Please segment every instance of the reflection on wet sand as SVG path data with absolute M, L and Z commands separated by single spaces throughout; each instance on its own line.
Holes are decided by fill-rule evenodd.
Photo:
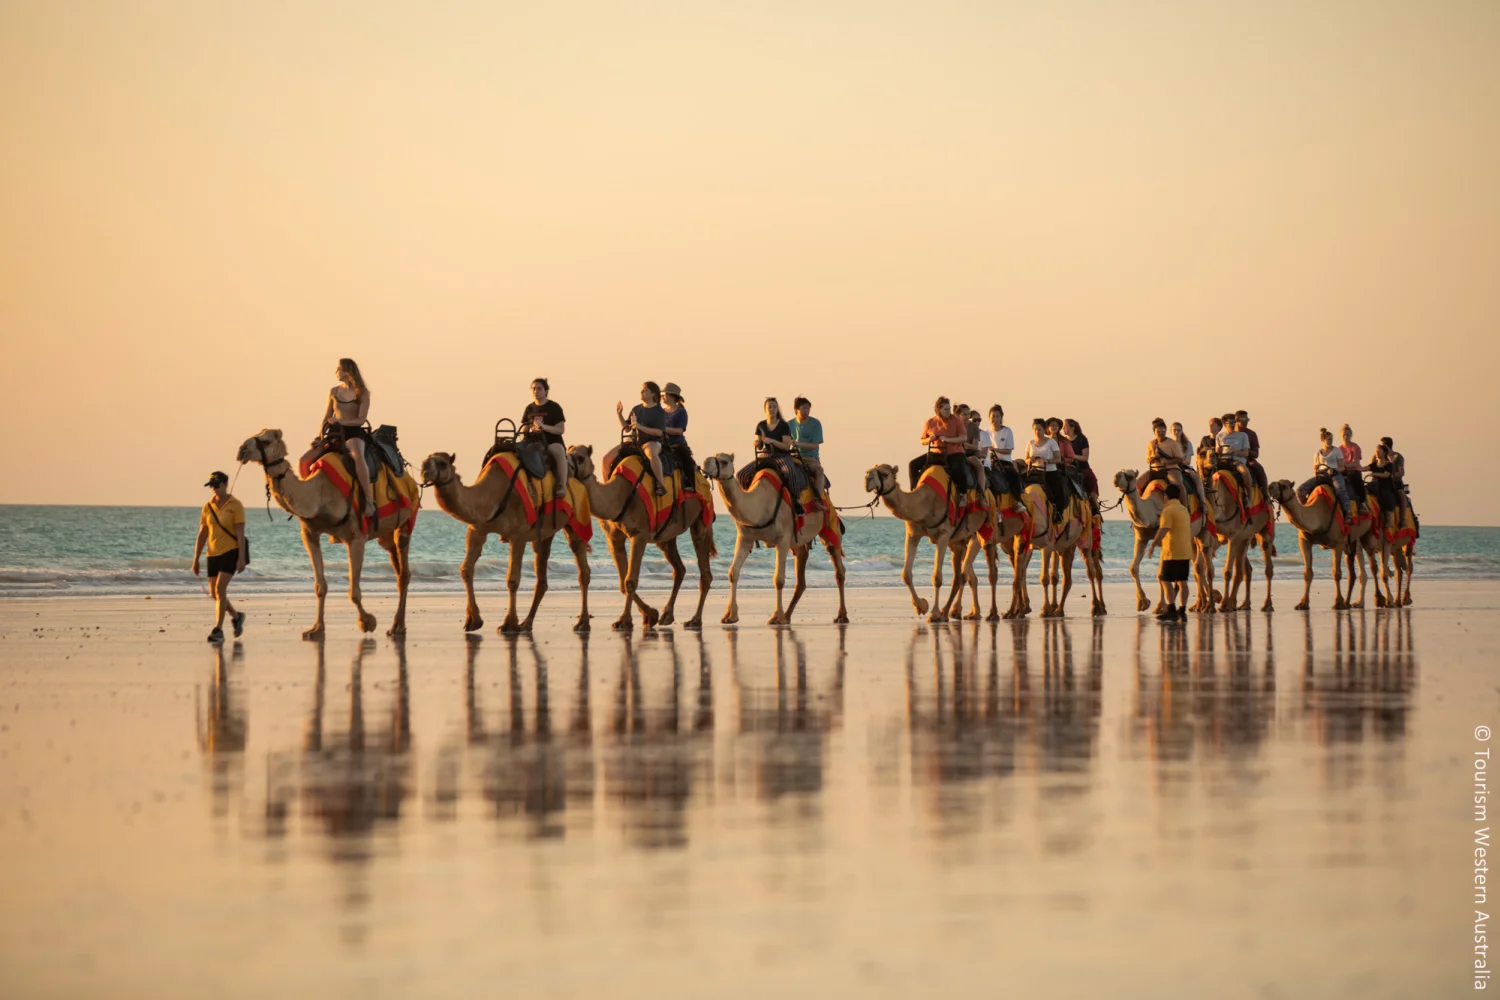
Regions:
M 226 663 L 224 644 L 216 645 L 213 652 L 214 663 L 205 698 L 202 686 L 195 690 L 195 706 L 198 716 L 198 743 L 209 769 L 212 809 L 215 818 L 223 818 L 228 814 L 232 802 L 238 801 L 244 786 L 244 752 L 248 738 L 248 702 L 244 690 L 243 665 L 244 653 L 240 642 L 234 642 L 230 660 Z
M 364 659 L 375 647 L 375 639 L 359 640 L 350 668 L 347 724 L 341 728 L 329 726 L 325 640 L 317 640 L 313 701 L 300 750 L 272 752 L 268 758 L 266 835 L 273 838 L 285 836 L 292 803 L 299 802 L 303 816 L 316 819 L 329 839 L 330 856 L 337 861 L 365 861 L 372 854 L 370 835 L 398 820 L 412 782 L 409 682 L 404 640 L 392 640 L 397 656 L 397 684 L 389 716 L 373 728 L 367 728 L 364 692 Z
M 842 722 L 847 626 L 837 626 L 837 643 L 833 673 L 826 695 L 820 692 L 809 681 L 807 644 L 793 629 L 778 630 L 774 637 L 773 685 L 768 687 L 756 685 L 761 669 L 741 662 L 737 631 L 727 633 L 730 674 L 736 693 L 735 757 L 738 768 L 749 767 L 756 797 L 769 803 L 794 793 L 817 793 L 823 789 L 827 738 Z M 789 680 L 787 654 L 789 644 L 795 656 Z
M 1391 765 L 1399 756 L 1413 705 L 1417 668 L 1412 639 L 1409 608 L 1369 612 L 1358 610 L 1333 618 L 1332 657 L 1315 651 L 1316 637 L 1311 619 L 1305 625 L 1301 697 L 1301 711 L 1310 724 L 1312 737 L 1322 746 L 1358 745 L 1370 738 L 1391 746 L 1395 755 L 1379 752 L 1373 756 L 1381 785 L 1396 781 Z M 1325 775 L 1330 787 L 1350 787 L 1363 780 L 1363 759 L 1357 754 L 1329 753 L 1324 758 Z

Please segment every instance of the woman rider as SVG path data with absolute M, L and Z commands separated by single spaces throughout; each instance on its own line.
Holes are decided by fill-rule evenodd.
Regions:
M 1027 444 L 1026 457 L 1029 468 L 1035 472 L 1041 472 L 1045 491 L 1052 509 L 1052 521 L 1056 523 L 1061 521 L 1066 505 L 1066 490 L 1062 474 L 1057 465 L 1061 457 L 1058 443 L 1048 436 L 1047 421 L 1043 418 L 1034 418 L 1033 423 L 1033 440 Z
M 942 455 L 951 481 L 957 489 L 964 482 L 966 462 L 965 451 L 968 438 L 967 424 L 953 412 L 949 399 L 944 396 L 935 400 L 934 415 L 925 422 L 920 440 L 931 451 L 913 460 L 909 465 L 910 488 L 915 489 L 922 472 L 928 467 L 930 454 L 937 453 Z
M 1005 425 L 1003 407 L 996 403 L 989 410 L 989 428 L 984 430 L 980 441 L 985 465 L 993 473 L 992 488 L 1020 497 L 1021 488 L 1013 462 L 1014 438 L 1012 430 Z
M 1364 469 L 1371 474 L 1371 482 L 1388 529 L 1394 526 L 1392 519 L 1399 511 L 1399 501 L 1395 483 L 1394 469 L 1395 464 L 1391 457 L 1391 449 L 1383 441 L 1378 446 L 1370 464 Z
M 1343 472 L 1343 454 L 1334 442 L 1332 433 L 1326 428 L 1321 428 L 1319 434 L 1321 447 L 1314 455 L 1314 478 L 1303 483 L 1297 490 L 1298 499 L 1305 504 L 1321 478 L 1325 476 L 1329 479 L 1348 519 L 1352 520 L 1354 515 L 1353 506 Z
M 1152 422 L 1154 437 L 1148 442 L 1147 455 L 1147 470 L 1137 478 L 1137 491 L 1143 491 L 1149 482 L 1158 479 L 1166 479 L 1185 491 L 1184 483 L 1181 475 L 1186 459 L 1176 441 L 1168 436 L 1166 423 L 1163 418 L 1157 417 Z
M 688 425 L 688 413 L 685 408 L 680 388 L 676 383 L 668 382 L 663 388 L 663 407 L 666 415 L 665 428 L 665 437 L 666 445 L 673 453 L 678 465 L 685 473 L 697 467 L 685 436 Z M 685 478 L 685 489 L 689 485 Z
M 364 426 L 367 421 L 370 404 L 370 391 L 363 379 L 359 367 L 351 358 L 341 358 L 336 369 L 337 382 L 330 391 L 322 421 L 322 433 L 302 459 L 303 467 L 313 461 L 324 448 L 325 442 L 333 442 L 342 447 L 352 456 L 363 499 L 364 516 L 374 516 L 376 508 L 365 450 L 370 437 Z
M 1063 435 L 1070 443 L 1075 457 L 1074 464 L 1083 480 L 1087 492 L 1092 500 L 1098 500 L 1098 481 L 1089 464 L 1089 442 L 1076 419 L 1068 418 L 1063 421 Z M 1175 425 L 1180 432 L 1180 424 Z
M 628 418 L 624 415 L 623 403 L 617 401 L 616 411 L 621 427 L 631 429 L 635 440 L 641 447 L 647 456 L 655 482 L 655 496 L 662 496 L 666 494 L 660 456 L 665 437 L 666 415 L 660 404 L 661 390 L 655 382 L 644 382 L 640 393 L 641 403 L 633 407 Z
M 1367 494 L 1362 474 L 1363 468 L 1362 448 L 1352 440 L 1352 428 L 1346 423 L 1341 426 L 1339 447 L 1342 454 L 1344 468 L 1348 474 L 1347 478 L 1351 493 L 1357 502 L 1366 500 Z
M 565 496 L 568 479 L 568 462 L 563 436 L 565 429 L 565 414 L 559 403 L 549 399 L 550 385 L 547 379 L 539 377 L 532 381 L 533 402 L 527 405 L 523 412 L 521 420 L 521 433 L 524 441 L 543 446 L 554 466 L 554 496 L 560 498 Z
M 757 458 L 770 461 L 775 465 L 784 482 L 790 487 L 795 481 L 790 453 L 794 445 L 794 439 L 789 425 L 780 413 L 778 400 L 772 396 L 764 399 L 763 408 L 765 418 L 756 425 L 754 435 L 754 451 Z

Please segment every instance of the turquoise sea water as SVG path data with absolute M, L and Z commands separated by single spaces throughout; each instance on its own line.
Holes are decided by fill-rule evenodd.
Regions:
M 148 592 L 199 586 L 189 571 L 199 509 L 182 507 L 0 506 L 0 596 L 88 593 Z M 285 591 L 305 589 L 312 576 L 296 524 L 274 506 L 268 521 L 263 507 L 248 505 L 253 564 L 236 586 L 252 590 Z M 1500 528 L 1423 526 L 1416 571 L 1421 578 L 1500 579 Z M 904 525 L 893 517 L 850 519 L 845 537 L 850 586 L 900 586 Z M 462 589 L 457 570 L 462 557 L 464 526 L 434 506 L 421 511 L 412 546 L 415 588 L 425 590 Z M 1126 582 L 1133 535 L 1126 521 L 1109 521 L 1104 527 L 1106 581 Z M 1277 576 L 1284 579 L 1302 572 L 1294 531 L 1283 521 L 1278 526 Z M 492 538 L 480 563 L 477 578 L 493 586 L 504 580 L 506 548 Z M 394 586 L 386 553 L 373 547 L 367 553 L 364 580 L 376 591 Z M 719 554 L 714 564 L 715 580 L 724 580 L 734 543 L 734 526 L 722 513 L 716 523 Z M 593 589 L 614 590 L 616 580 L 603 539 L 595 533 Z M 773 555 L 761 549 L 749 559 L 742 585 L 759 588 L 771 584 Z M 670 568 L 653 547 L 643 564 L 643 582 L 649 589 L 670 584 Z M 577 586 L 570 553 L 555 546 L 551 585 L 564 588 Z M 809 568 L 810 586 L 833 586 L 830 561 L 818 545 Z M 346 559 L 341 547 L 324 545 L 332 585 L 347 578 Z M 918 557 L 918 581 L 929 578 L 933 549 L 925 542 Z M 682 545 L 691 580 L 697 578 L 689 542 Z M 1328 555 L 1318 553 L 1318 572 L 1326 572 Z M 1009 579 L 1009 568 L 1002 568 L 1002 581 Z

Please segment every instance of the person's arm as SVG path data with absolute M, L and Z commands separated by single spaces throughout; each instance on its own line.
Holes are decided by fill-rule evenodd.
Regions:
M 246 539 L 246 525 L 244 520 L 239 520 L 235 525 L 238 555 L 237 560 L 236 573 L 243 572 L 246 566 L 248 551 Z
M 208 533 L 208 529 L 206 524 L 200 522 L 200 526 L 195 540 L 192 567 L 192 572 L 196 576 L 201 574 L 201 569 L 200 562 L 203 550 L 206 544 Z
M 631 421 L 624 416 L 623 403 L 617 400 L 616 409 L 617 418 L 622 429 L 629 425 Z
M 636 432 L 651 438 L 664 438 L 664 433 L 662 430 L 646 426 L 637 422 L 636 427 Z
M 1158 546 L 1169 534 L 1169 527 L 1163 524 L 1150 542 L 1146 553 L 1146 557 L 1150 556 Z
M 668 426 L 666 429 L 666 435 L 672 437 L 685 437 L 685 430 L 686 429 L 672 426 Z

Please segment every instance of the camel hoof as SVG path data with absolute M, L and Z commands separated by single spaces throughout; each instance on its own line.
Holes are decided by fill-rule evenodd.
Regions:
M 778 626 L 788 624 L 783 616 L 774 613 L 767 621 L 767 624 L 771 626 Z
M 466 617 L 464 627 L 464 632 L 473 632 L 483 627 L 485 621 L 480 617 L 477 616 L 473 617 Z
M 661 622 L 661 615 L 653 609 L 648 608 L 642 613 L 643 621 L 643 628 L 648 629 L 654 628 Z
M 1308 602 L 1304 600 L 1294 605 L 1294 610 L 1303 611 L 1308 610 Z
M 1363 610 L 1365 601 L 1361 600 L 1357 602 L 1349 602 L 1346 607 L 1351 610 L 1358 609 Z
M 1401 603 L 1403 607 L 1404 606 L 1412 606 L 1412 600 L 1410 596 L 1406 596 Z
M 700 616 L 696 616 L 682 624 L 683 628 L 689 630 L 702 630 L 702 620 Z
M 508 619 L 497 627 L 497 632 L 503 635 L 508 634 L 515 634 L 520 631 L 518 621 L 514 619 Z
M 986 617 L 985 620 L 989 622 L 999 621 L 1002 617 L 1001 614 L 993 608 Z
M 1249 599 L 1247 599 L 1239 606 L 1238 610 L 1243 611 L 1251 611 L 1251 603 Z
M 522 634 L 529 634 L 532 632 L 533 624 L 532 620 L 529 618 L 521 622 L 516 631 Z
M 1211 593 L 1213 603 L 1218 604 L 1224 600 L 1224 595 L 1219 591 L 1215 589 Z
M 842 611 L 833 619 L 833 623 L 838 624 L 848 624 L 850 620 L 846 611 Z
M 305 640 L 313 640 L 321 638 L 324 634 L 324 628 L 321 626 L 316 626 L 303 632 L 301 637 Z
M 392 637 L 398 637 L 406 635 L 406 630 L 404 624 L 393 624 L 386 632 L 387 636 Z
M 1270 612 L 1274 611 L 1274 609 L 1272 601 L 1268 599 L 1262 606 L 1262 612 Z
M 737 624 L 739 619 L 736 611 L 730 613 L 726 613 L 721 619 L 721 624 L 730 625 Z
M 929 609 L 929 604 L 925 599 L 917 598 L 914 604 L 918 616 L 927 614 Z
M 979 620 L 982 616 L 978 610 L 975 610 L 968 613 L 963 616 L 964 620 L 975 621 Z
M 1219 606 L 1216 610 L 1220 613 L 1230 613 L 1235 609 L 1226 602 L 1224 604 Z
M 628 617 L 622 617 L 611 624 L 612 631 L 622 631 L 626 632 L 633 631 L 633 620 Z
M 591 625 L 589 619 L 592 616 L 582 616 L 575 625 L 573 630 L 577 633 L 587 633 L 591 631 Z
M 933 610 L 927 617 L 927 621 L 933 624 L 946 622 L 947 618 L 941 611 Z
M 673 611 L 667 610 L 660 615 L 658 621 L 654 624 L 664 627 L 674 624 L 675 619 Z
M 376 615 L 365 613 L 360 615 L 360 625 L 361 631 L 367 633 L 375 631 L 377 624 Z
M 1153 609 L 1153 613 L 1157 614 L 1161 613 L 1164 607 L 1163 603 L 1159 600 L 1157 601 Z
M 1143 596 L 1138 598 L 1137 605 L 1137 611 L 1146 611 L 1151 610 L 1152 605 L 1149 599 Z

